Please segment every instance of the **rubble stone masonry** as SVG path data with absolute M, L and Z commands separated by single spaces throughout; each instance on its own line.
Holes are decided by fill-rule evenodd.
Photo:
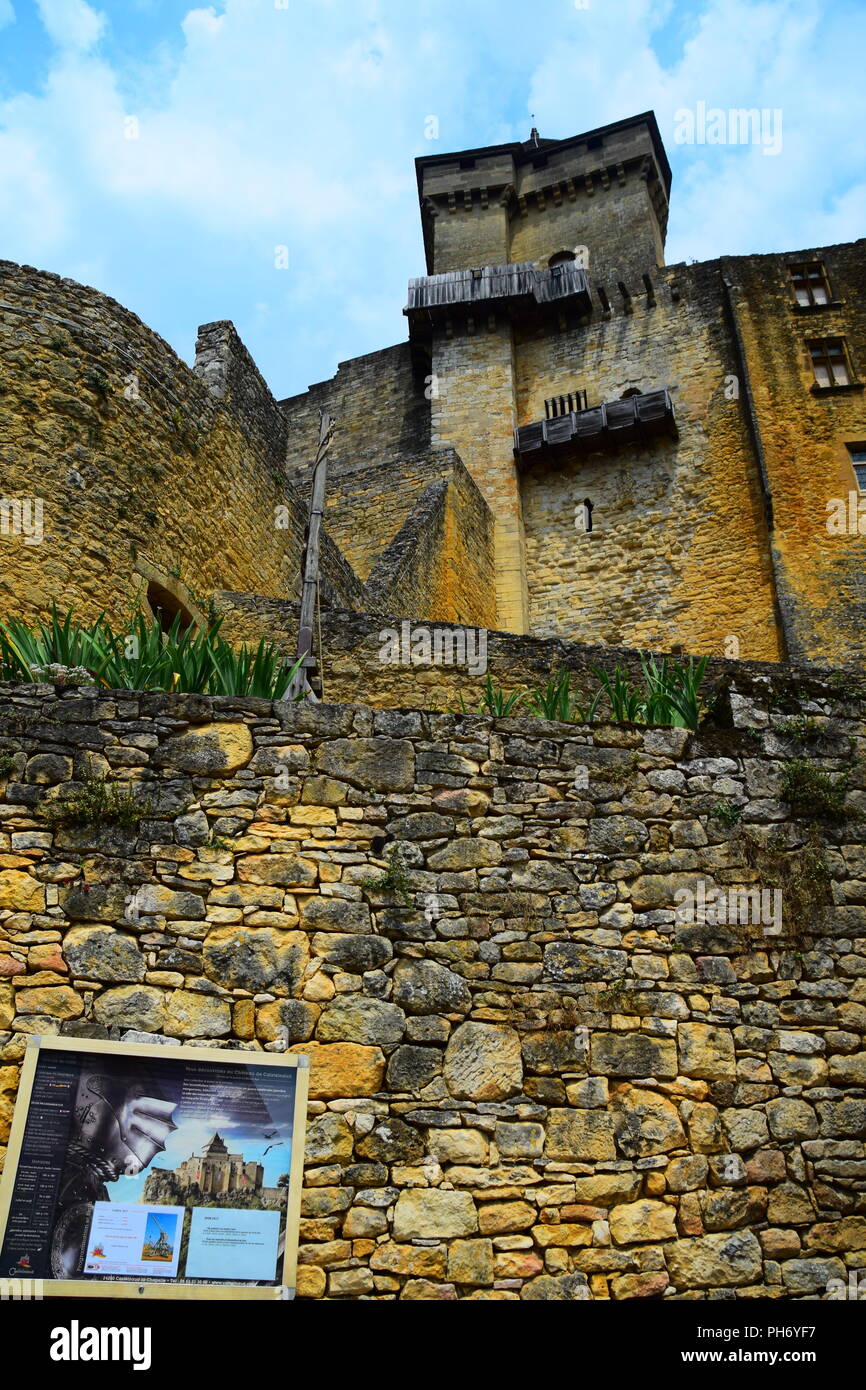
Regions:
M 769 678 L 758 674 L 728 690 L 728 723 L 697 732 L 618 725 L 572 726 L 529 720 L 32 686 L 0 690 L 0 1121 L 5 1141 L 27 1035 L 38 1033 L 302 1052 L 312 1061 L 298 1289 L 303 1298 L 443 1299 L 822 1298 L 866 1265 L 866 719 L 863 700 L 816 675 L 783 715 Z M 684 893 L 783 884 L 780 921 L 677 920 Z M 140 802 L 139 826 L 70 823 L 48 811 L 94 775 L 123 782 Z M 781 799 L 784 763 L 795 755 L 835 779 L 849 771 L 842 819 L 827 823 Z
M 204 609 L 211 590 L 222 583 L 284 597 L 298 592 L 306 508 L 294 495 L 285 464 L 286 433 L 282 414 L 230 323 L 210 324 L 200 331 L 198 371 L 194 371 L 132 313 L 96 290 L 30 267 L 0 261 L 0 499 L 42 502 L 42 536 L 32 545 L 6 525 L 0 537 L 0 604 L 4 617 L 44 617 L 53 600 L 87 620 L 106 610 L 118 622 L 138 603 L 149 579 L 157 575 L 165 586 L 182 583 Z M 323 544 L 323 601 L 356 604 L 363 589 L 327 535 Z

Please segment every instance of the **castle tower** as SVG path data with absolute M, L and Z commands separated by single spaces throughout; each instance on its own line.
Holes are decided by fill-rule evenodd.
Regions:
M 519 349 L 531 342 L 535 370 L 547 372 L 556 387 L 569 366 L 557 357 L 559 345 L 573 328 L 604 312 L 608 295 L 640 290 L 645 275 L 662 265 L 671 174 L 652 112 L 564 140 L 541 139 L 535 129 L 526 142 L 421 158 L 416 161 L 428 274 L 410 282 L 407 312 L 416 369 L 428 379 L 434 447 L 457 449 L 495 515 L 498 627 L 521 634 L 529 629 L 525 547 L 515 440 L 525 369 Z

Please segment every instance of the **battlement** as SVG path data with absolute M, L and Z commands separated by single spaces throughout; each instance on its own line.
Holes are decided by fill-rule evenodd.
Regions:
M 544 265 L 551 257 L 580 247 L 588 249 L 592 263 L 621 275 L 632 268 L 642 273 L 663 262 L 671 173 L 654 114 L 650 112 L 562 140 L 543 139 L 534 131 L 529 141 L 419 158 L 416 163 L 428 272 L 433 273 L 526 261 Z

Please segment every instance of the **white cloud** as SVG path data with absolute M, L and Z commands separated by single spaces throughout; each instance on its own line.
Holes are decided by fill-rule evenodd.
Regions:
M 337 360 L 382 347 L 406 335 L 401 314 L 407 279 L 424 268 L 411 157 L 527 137 L 532 111 L 543 135 L 566 136 L 653 107 L 675 168 L 668 252 L 670 260 L 819 244 L 856 236 L 866 200 L 866 186 L 854 179 L 866 109 L 858 56 L 866 42 L 866 11 L 843 0 L 824 10 L 816 0 L 702 0 L 680 52 L 664 66 L 652 41 L 680 10 L 658 0 L 592 0 L 589 10 L 575 10 L 570 0 L 535 0 L 533 26 L 504 25 L 502 0 L 414 0 L 413 6 L 383 5 L 380 0 L 292 0 L 288 9 L 236 0 L 192 7 L 155 49 L 115 49 L 103 13 L 81 0 L 37 0 L 41 18 L 56 47 L 41 88 L 0 100 L 0 255 L 70 274 L 93 266 L 98 281 L 188 354 L 196 319 L 232 317 L 277 392 L 295 391 L 333 371 Z M 702 99 L 709 105 L 783 108 L 785 146 L 776 159 L 757 149 L 674 146 L 674 113 Z M 276 245 L 289 247 L 289 270 L 274 269 Z M 439 141 L 423 138 L 430 114 L 439 118 Z
M 41 255 L 50 257 L 51 252 L 68 235 L 67 203 L 63 184 L 35 133 L 4 133 L 0 128 L 0 218 L 6 225 L 8 235 L 9 221 L 14 218 L 14 231 L 17 246 L 30 246 L 29 261 L 38 263 Z M 8 257 L 8 244 L 0 253 Z
M 37 5 L 42 22 L 51 39 L 60 47 L 84 51 L 90 50 L 101 36 L 105 26 L 105 18 L 83 0 L 37 0 Z
M 16 16 L 11 0 L 0 0 L 0 28 L 15 22 Z
M 212 7 L 190 10 L 182 22 L 182 29 L 190 43 L 218 38 L 225 27 L 226 23 L 226 15 L 217 15 Z
M 652 0 L 624 0 L 623 4 L 596 7 L 576 15 L 576 33 L 553 49 L 532 75 L 529 104 L 543 133 L 567 133 L 616 120 L 643 109 L 654 109 L 669 157 L 675 165 L 667 253 L 669 261 L 803 247 L 854 237 L 857 211 L 863 206 L 866 184 L 853 180 L 863 165 L 858 143 L 866 118 L 866 93 L 859 70 L 866 37 L 866 12 L 857 6 L 826 9 L 814 0 L 708 0 L 675 65 L 663 69 L 651 45 L 658 18 Z M 700 100 L 708 107 L 781 110 L 782 150 L 777 156 L 764 156 L 759 146 L 676 145 L 676 111 L 695 108 Z M 623 50 L 622 33 L 628 33 L 628 52 Z

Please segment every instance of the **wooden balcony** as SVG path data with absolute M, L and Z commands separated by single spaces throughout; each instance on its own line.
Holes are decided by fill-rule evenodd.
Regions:
M 477 269 L 459 270 L 409 280 L 408 304 L 404 310 L 411 323 L 418 320 L 432 322 L 450 317 L 457 311 L 493 310 L 499 305 L 533 310 L 545 305 L 553 305 L 585 315 L 591 314 L 592 306 L 589 286 L 585 270 L 569 263 L 539 270 L 531 263 L 517 263 L 512 265 L 486 266 Z
M 567 446 L 586 452 L 613 447 L 619 444 L 664 435 L 676 439 L 678 435 L 670 393 L 665 389 L 628 397 L 592 408 L 533 422 L 517 428 L 514 433 L 514 452 L 521 458 L 540 451 L 553 452 Z

